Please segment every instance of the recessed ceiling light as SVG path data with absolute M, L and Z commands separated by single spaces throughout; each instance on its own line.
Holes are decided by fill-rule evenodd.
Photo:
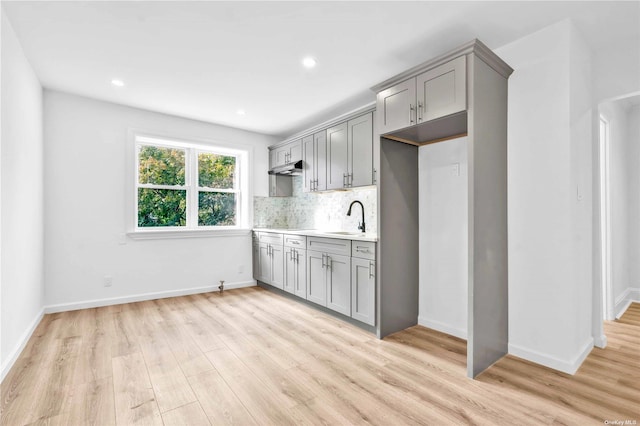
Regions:
M 114 79 L 111 81 L 112 85 L 119 87 L 123 87 L 124 86 L 124 82 L 122 80 L 118 79 Z
M 245 110 L 241 109 L 238 109 L 236 112 L 238 115 L 243 116 L 245 115 Z
M 315 59 L 312 57 L 305 57 L 302 61 L 303 66 L 307 68 L 311 68 L 315 67 L 317 63 Z

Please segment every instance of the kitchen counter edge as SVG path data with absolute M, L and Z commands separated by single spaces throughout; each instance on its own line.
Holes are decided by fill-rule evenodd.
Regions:
M 377 235 L 373 233 L 357 234 L 346 235 L 344 234 L 336 234 L 331 232 L 315 230 L 297 230 L 273 228 L 253 228 L 253 232 L 267 232 L 285 234 L 296 235 L 311 236 L 327 238 L 342 239 L 358 241 L 362 241 L 377 242 Z

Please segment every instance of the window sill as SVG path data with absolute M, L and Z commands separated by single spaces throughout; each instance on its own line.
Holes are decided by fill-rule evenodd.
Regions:
M 162 230 L 156 229 L 152 230 L 136 231 L 126 232 L 128 237 L 134 240 L 176 239 L 191 238 L 242 236 L 248 236 L 252 229 L 240 228 L 235 228 L 233 229 L 216 229 L 194 230 Z

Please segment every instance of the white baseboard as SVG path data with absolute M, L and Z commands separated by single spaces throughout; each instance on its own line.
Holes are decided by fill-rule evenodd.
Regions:
M 111 298 L 98 299 L 62 304 L 48 305 L 43 308 L 45 313 L 52 313 L 107 306 L 172 297 L 204 293 L 219 290 L 217 285 L 193 288 L 141 294 Z M 224 289 L 228 290 L 247 287 L 256 286 L 256 280 L 231 283 L 225 283 Z
M 2 364 L 1 369 L 1 373 L 0 382 L 3 381 L 6 376 L 25 347 L 32 335 L 35 330 L 42 319 L 44 314 L 44 309 L 41 309 L 27 329 L 23 333 L 12 352 L 11 352 L 9 356 Z
M 467 340 L 467 331 L 463 329 L 457 328 L 444 323 L 427 318 L 423 316 L 418 316 L 418 324 L 425 327 L 447 334 L 466 340 Z
M 508 352 L 512 355 L 565 373 L 573 375 L 578 369 L 594 347 L 594 339 L 590 337 L 576 356 L 571 360 L 565 360 L 557 358 L 553 356 L 522 347 L 511 343 L 508 346 Z
M 615 318 L 619 319 L 633 302 L 640 302 L 640 288 L 628 287 L 615 301 L 614 313 L 616 313 Z

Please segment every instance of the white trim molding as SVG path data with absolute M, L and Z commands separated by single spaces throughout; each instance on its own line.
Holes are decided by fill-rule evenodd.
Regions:
M 615 315 L 615 319 L 619 319 L 626 311 L 630 305 L 634 302 L 640 303 L 640 287 L 628 287 L 615 301 L 615 305 L 614 309 Z
M 64 304 L 50 305 L 44 307 L 44 313 L 52 313 L 107 306 L 143 301 L 174 297 L 219 291 L 218 286 L 209 286 L 185 289 L 141 294 L 110 298 L 89 300 Z M 226 290 L 255 286 L 257 285 L 255 280 L 230 283 L 225 283 L 224 288 Z
M 578 369 L 594 347 L 594 341 L 593 337 L 590 337 L 583 346 L 577 355 L 570 360 L 563 360 L 550 355 L 509 343 L 508 348 L 508 353 L 512 355 L 568 374 L 574 375 Z
M 459 328 L 453 327 L 447 324 L 427 318 L 423 316 L 418 316 L 418 324 L 425 327 L 447 334 L 457 337 L 461 339 L 467 340 L 467 331 L 463 329 Z
M 1 373 L 0 382 L 3 381 L 6 376 L 24 349 L 27 343 L 36 329 L 43 317 L 45 312 L 43 307 L 36 316 L 30 325 L 23 333 L 16 346 L 2 365 L 0 375 Z

